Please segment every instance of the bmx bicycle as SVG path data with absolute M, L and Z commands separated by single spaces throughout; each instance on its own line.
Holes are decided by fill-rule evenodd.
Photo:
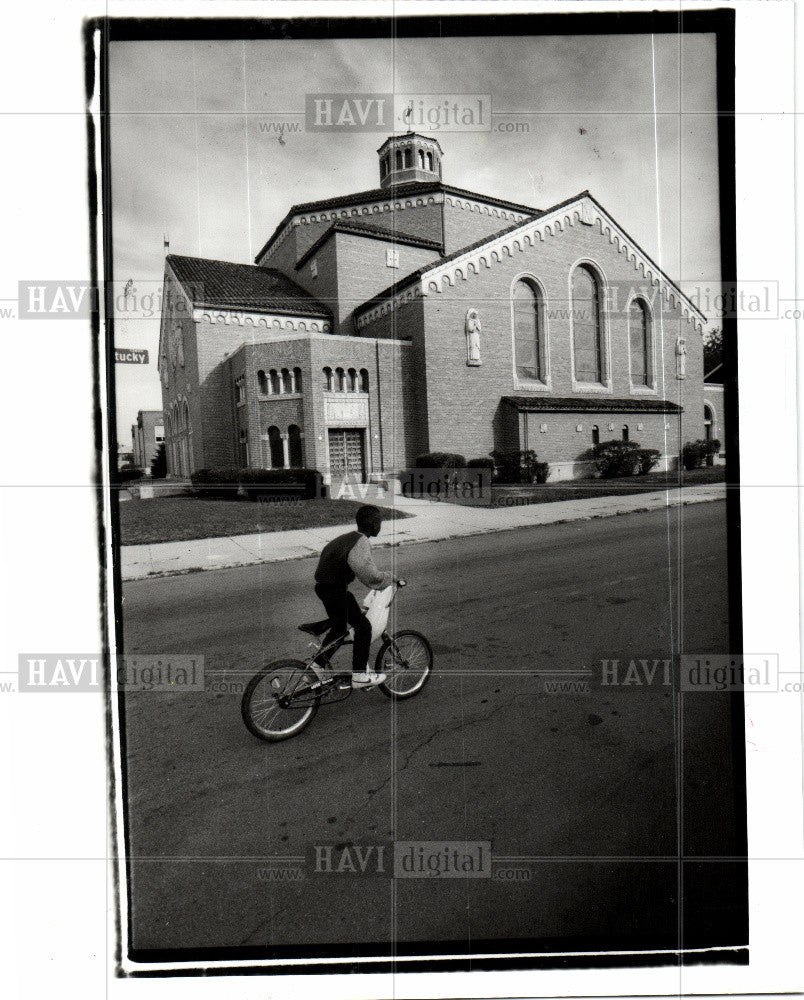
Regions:
M 315 652 L 306 660 L 285 659 L 268 662 L 249 682 L 242 697 L 241 710 L 245 725 L 253 735 L 262 740 L 276 742 L 298 735 L 309 725 L 322 703 L 330 704 L 345 700 L 352 694 L 351 672 L 337 671 L 332 664 L 332 657 L 344 646 L 352 644 L 352 629 L 326 646 L 315 644 Z M 405 700 L 419 693 L 426 684 L 432 670 L 433 654 L 428 640 L 419 632 L 405 629 L 390 635 L 386 629 L 391 605 L 399 589 L 407 584 L 403 579 L 392 584 L 394 589 L 386 605 L 372 624 L 372 641 L 381 637 L 382 642 L 375 659 L 375 673 L 386 673 L 386 680 L 377 687 L 392 700 Z M 330 629 L 329 619 L 298 625 L 299 630 L 318 638 Z

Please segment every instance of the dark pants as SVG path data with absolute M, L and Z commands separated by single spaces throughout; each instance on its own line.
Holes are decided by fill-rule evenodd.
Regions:
M 354 628 L 354 639 L 352 665 L 353 672 L 365 672 L 368 662 L 372 633 L 371 626 L 351 591 L 328 588 L 316 583 L 315 592 L 323 604 L 333 625 L 323 641 L 324 647 L 347 633 L 348 625 Z

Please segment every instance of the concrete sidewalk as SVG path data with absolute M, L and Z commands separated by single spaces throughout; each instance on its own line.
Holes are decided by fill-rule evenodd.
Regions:
M 647 493 L 492 508 L 469 507 L 398 497 L 389 498 L 388 504 L 415 516 L 384 524 L 383 532 L 374 544 L 375 548 L 481 534 L 527 527 L 604 517 L 722 499 L 726 497 L 726 483 L 705 485 Z M 296 559 L 318 554 L 327 542 L 353 525 L 345 525 L 143 545 L 123 546 L 121 550 L 121 573 L 124 581 L 174 574 Z

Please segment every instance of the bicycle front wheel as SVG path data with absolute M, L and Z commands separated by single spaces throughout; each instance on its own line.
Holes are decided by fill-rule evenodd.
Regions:
M 432 669 L 433 655 L 429 642 L 422 634 L 411 630 L 403 630 L 386 639 L 378 652 L 375 663 L 375 672 L 387 674 L 386 679 L 378 688 L 391 699 L 402 700 L 412 697 L 420 692 L 429 678 Z
M 241 703 L 242 717 L 249 731 L 259 739 L 276 742 L 287 739 L 300 733 L 310 722 L 318 710 L 320 699 L 320 680 L 314 670 L 302 661 L 294 660 L 280 660 L 268 664 L 250 680 L 244 692 Z

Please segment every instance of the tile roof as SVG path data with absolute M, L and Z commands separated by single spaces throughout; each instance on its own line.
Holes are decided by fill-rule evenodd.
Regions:
M 545 396 L 503 396 L 501 401 L 520 410 L 536 412 L 604 412 L 621 413 L 625 412 L 644 413 L 666 413 L 675 414 L 683 411 L 683 406 L 668 400 L 633 398 L 616 398 L 601 396 L 595 398 L 570 396 L 564 397 L 545 395 Z
M 170 254 L 166 260 L 194 303 L 198 305 L 249 310 L 330 317 L 330 310 L 284 274 L 272 268 Z
M 325 230 L 323 234 L 317 239 L 299 259 L 295 266 L 297 270 L 335 233 L 339 232 L 358 235 L 390 242 L 433 250 L 443 256 L 443 243 L 413 234 L 408 234 L 398 229 L 382 227 L 374 224 L 357 221 L 344 220 L 335 222 Z
M 256 256 L 255 260 L 260 259 L 293 216 L 309 212 L 361 204 L 367 202 L 384 200 L 437 192 L 472 199 L 480 202 L 533 216 L 541 214 L 540 210 L 494 197 L 450 186 L 438 181 L 427 182 L 416 181 L 397 185 L 392 184 L 385 188 L 377 188 L 348 195 L 293 205 L 286 215 L 278 225 L 271 236 Z

